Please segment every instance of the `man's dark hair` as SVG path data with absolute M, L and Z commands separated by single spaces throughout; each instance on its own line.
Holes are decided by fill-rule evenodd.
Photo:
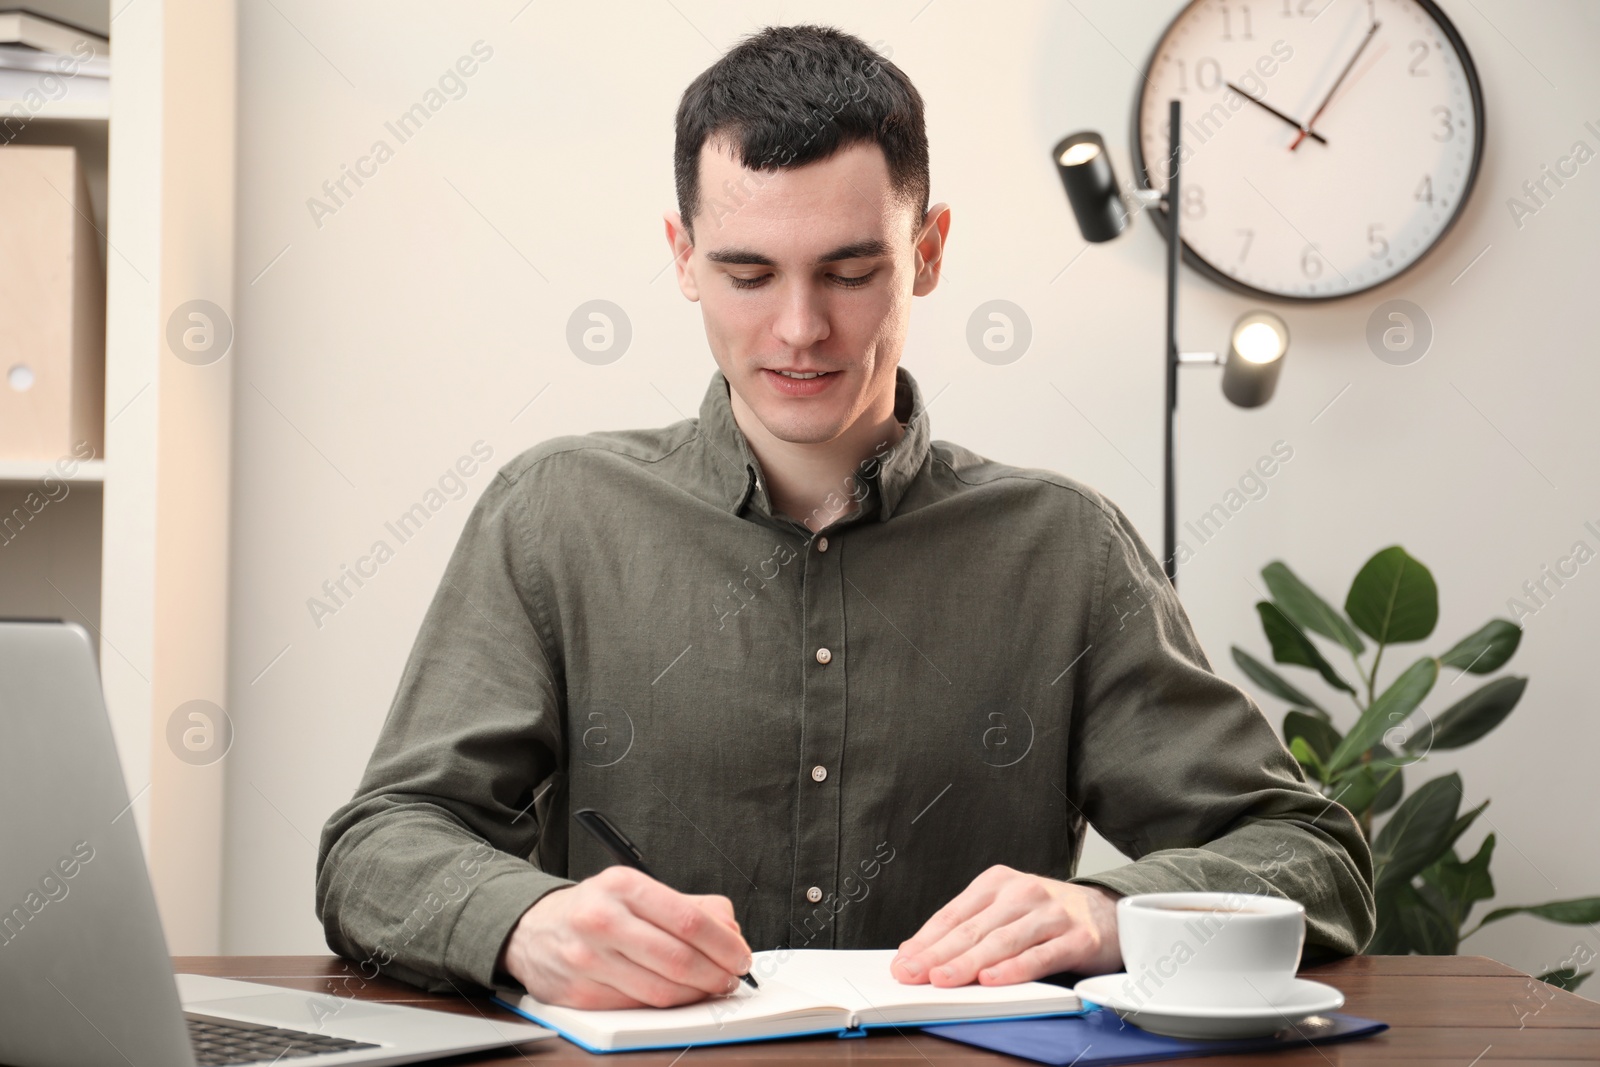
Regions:
M 838 150 L 863 141 L 877 144 L 884 154 L 893 192 L 914 208 L 913 236 L 927 213 L 930 187 L 929 162 L 922 97 L 899 67 L 855 36 L 830 26 L 772 26 L 748 36 L 697 77 L 684 92 L 677 111 L 674 162 L 679 211 L 692 242 L 693 220 L 700 207 L 700 153 L 707 140 L 727 143 L 739 164 L 753 170 L 794 167 L 829 158 Z

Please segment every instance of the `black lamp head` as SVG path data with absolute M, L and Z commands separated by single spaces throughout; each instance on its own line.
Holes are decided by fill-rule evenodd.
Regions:
M 1233 326 L 1230 337 L 1230 347 L 1224 362 L 1222 390 L 1228 400 L 1241 407 L 1257 407 L 1269 401 L 1274 393 L 1288 347 L 1289 337 L 1287 326 L 1280 317 L 1268 311 L 1258 310 L 1242 316 Z
M 1083 238 L 1092 243 L 1108 241 L 1120 235 L 1128 225 L 1129 213 L 1118 188 L 1112 165 L 1101 135 L 1092 131 L 1082 131 L 1065 137 L 1055 146 L 1053 157 Z

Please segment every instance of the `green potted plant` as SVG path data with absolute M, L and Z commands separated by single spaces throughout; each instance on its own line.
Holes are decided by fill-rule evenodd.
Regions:
M 1464 793 L 1459 773 L 1429 779 L 1407 795 L 1404 772 L 1433 752 L 1459 748 L 1479 740 L 1505 719 L 1526 691 L 1527 677 L 1507 674 L 1488 681 L 1436 713 L 1421 707 L 1444 669 L 1485 676 L 1504 666 L 1519 646 L 1521 627 L 1503 618 L 1493 619 L 1439 655 L 1422 655 L 1381 686 L 1378 671 L 1387 648 L 1428 639 L 1438 620 L 1438 588 L 1429 570 L 1397 544 L 1372 555 L 1353 579 L 1341 614 L 1278 560 L 1260 571 L 1272 598 L 1256 604 L 1274 662 L 1308 669 L 1353 703 L 1354 714 L 1337 716 L 1253 655 L 1234 645 L 1232 655 L 1241 670 L 1263 690 L 1291 704 L 1282 724 L 1285 742 L 1310 779 L 1330 798 L 1353 812 L 1374 854 L 1377 930 L 1366 951 L 1376 954 L 1455 954 L 1461 941 L 1487 924 L 1521 913 L 1564 924 L 1600 923 L 1600 896 L 1496 908 L 1464 930 L 1473 907 L 1495 896 L 1489 868 L 1496 840 L 1491 832 L 1469 859 L 1459 856 L 1454 845 L 1488 805 L 1488 799 L 1462 813 Z M 1591 973 L 1577 968 L 1591 956 L 1540 975 L 1541 980 L 1571 991 Z M 1316 638 L 1348 653 L 1353 665 L 1354 685 L 1328 661 Z M 1385 817 L 1374 833 L 1374 817 Z

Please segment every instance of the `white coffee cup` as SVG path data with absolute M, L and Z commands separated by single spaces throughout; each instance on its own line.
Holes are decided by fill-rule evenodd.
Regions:
M 1131 1005 L 1158 1010 L 1171 1007 L 1258 1008 L 1278 1002 L 1289 990 L 1297 970 L 1304 941 L 1304 907 L 1295 901 L 1266 895 L 1223 892 L 1171 892 L 1124 896 L 1117 901 L 1119 942 L 1127 976 L 1122 993 Z

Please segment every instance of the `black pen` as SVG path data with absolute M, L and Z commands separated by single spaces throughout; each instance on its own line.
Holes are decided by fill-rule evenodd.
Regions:
M 606 816 L 594 809 L 586 808 L 573 812 L 573 818 L 596 838 L 604 849 L 619 863 L 632 867 L 651 877 L 656 877 L 647 866 L 639 849 Z M 752 975 L 747 973 L 739 977 L 754 990 L 760 988 Z

